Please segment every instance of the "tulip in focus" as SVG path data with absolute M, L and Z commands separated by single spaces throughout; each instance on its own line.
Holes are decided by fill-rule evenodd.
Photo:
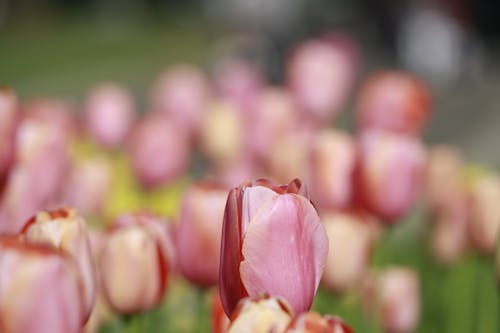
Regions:
M 7 88 L 0 86 L 0 197 L 6 182 L 9 171 L 14 159 L 15 143 L 15 136 L 18 114 L 17 98 L 14 92 Z
M 22 241 L 20 237 L 0 236 L 0 328 L 2 333 L 80 333 L 83 317 L 82 291 L 78 271 L 71 257 L 58 249 L 39 244 L 29 244 Z
M 419 324 L 421 303 L 420 298 L 420 286 L 418 274 L 410 268 L 398 267 L 390 267 L 369 277 L 364 291 L 363 300 L 366 310 L 376 317 L 387 333 L 409 333 L 414 331 Z
M 130 142 L 130 152 L 131 163 L 135 174 L 142 186 L 149 188 L 162 185 L 178 178 L 186 172 L 190 164 L 190 149 L 189 140 L 184 130 L 165 117 L 159 116 L 149 116 L 141 121 L 133 131 Z
M 177 264 L 183 276 L 193 283 L 203 287 L 217 284 L 219 277 L 219 265 L 220 255 L 221 233 L 225 206 L 228 192 L 225 188 L 213 183 L 197 183 L 190 188 L 185 195 L 181 207 L 180 220 L 176 230 Z
M 226 314 L 231 314 L 239 300 L 247 296 L 256 297 L 264 293 L 282 297 L 287 300 L 296 313 L 302 313 L 310 308 L 325 266 L 328 250 L 328 239 L 317 212 L 309 199 L 304 185 L 297 179 L 286 185 L 275 185 L 266 180 L 260 180 L 245 183 L 230 191 L 225 209 L 222 239 L 219 284 L 221 298 Z
M 104 296 L 108 303 L 115 311 L 126 314 L 131 314 L 151 309 L 160 303 L 167 288 L 168 276 L 171 269 L 171 245 L 169 241 L 166 222 L 145 214 L 122 215 L 112 226 L 106 239 L 101 252 L 99 265 L 101 277 L 101 285 Z
M 429 91 L 423 82 L 409 74 L 403 72 L 393 71 L 382 71 L 371 75 L 362 86 L 358 98 L 356 109 L 357 124 L 360 129 L 376 128 L 406 134 L 417 134 L 421 133 L 428 120 L 431 109 L 431 97 Z
M 231 316 L 231 323 L 227 332 L 230 333 L 284 333 L 286 328 L 293 317 L 293 312 L 285 300 L 280 298 L 265 296 L 261 296 L 256 298 L 245 298 L 241 300 Z
M 356 148 L 354 140 L 347 133 L 331 130 L 323 130 L 316 135 L 312 142 L 310 154 L 309 179 L 311 193 L 313 200 L 319 207 L 329 209 L 338 209 L 347 208 L 352 202 L 353 181 L 352 179 L 356 163 Z
M 494 253 L 496 242 L 500 232 L 500 175 L 491 172 L 477 176 L 472 182 L 470 190 L 471 210 L 471 220 L 469 225 L 470 237 L 473 245 L 481 251 L 487 253 Z
M 73 257 L 80 274 L 84 293 L 83 302 L 85 314 L 85 321 L 89 317 L 95 302 L 96 294 L 96 286 L 94 266 L 90 249 L 89 239 L 85 220 L 77 214 L 75 210 L 68 208 L 64 208 L 54 211 L 42 211 L 28 221 L 21 231 L 24 235 L 27 242 L 34 243 L 46 244 L 64 251 Z
M 132 124 L 134 117 L 134 102 L 131 95 L 124 87 L 114 84 L 109 83 L 99 85 L 91 90 L 88 95 L 85 102 L 85 119 L 87 131 L 94 140 L 105 147 L 110 148 L 117 148 L 124 143 Z
M 322 216 L 321 220 L 326 230 L 329 240 L 329 249 L 326 267 L 322 279 L 322 283 L 328 288 L 337 292 L 342 292 L 358 285 L 362 280 L 369 267 L 372 249 L 375 241 L 375 227 L 372 222 L 360 214 L 350 213 L 330 213 Z
M 422 143 L 413 137 L 375 130 L 363 132 L 359 139 L 359 159 L 355 178 L 357 183 L 356 193 L 358 202 L 369 211 L 386 222 L 394 222 L 407 214 L 418 198 L 423 180 L 426 156 Z
M 288 333 L 354 333 L 354 331 L 345 323 L 339 317 L 327 315 L 323 317 L 319 314 L 315 312 L 308 312 L 300 315 L 294 318 L 285 332 Z

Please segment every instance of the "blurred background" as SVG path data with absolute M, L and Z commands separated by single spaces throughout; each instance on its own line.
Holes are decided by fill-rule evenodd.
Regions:
M 215 55 L 229 51 L 242 53 L 259 61 L 270 78 L 276 82 L 281 79 L 283 56 L 299 41 L 329 29 L 343 30 L 359 40 L 363 55 L 362 72 L 366 73 L 380 67 L 405 68 L 432 82 L 436 108 L 425 134 L 428 142 L 451 142 L 463 149 L 468 159 L 497 165 L 500 161 L 497 144 L 500 140 L 498 103 L 500 80 L 499 48 L 500 24 L 498 17 L 500 5 L 496 0 L 424 0 L 420 1 L 368 0 L 259 0 L 251 1 L 237 0 L 173 1 L 152 0 L 144 1 L 122 0 L 0 0 L 0 77 L 3 83 L 15 88 L 23 99 L 40 95 L 57 95 L 80 99 L 92 84 L 103 80 L 123 82 L 142 99 L 158 72 L 172 62 L 194 62 L 208 69 L 214 65 Z

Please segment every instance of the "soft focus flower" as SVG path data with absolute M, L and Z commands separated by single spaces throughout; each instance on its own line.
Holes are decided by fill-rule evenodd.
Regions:
M 324 268 L 328 251 L 328 239 L 317 212 L 309 200 L 305 189 L 301 182 L 297 179 L 286 185 L 275 185 L 265 180 L 248 182 L 230 191 L 225 210 L 222 240 L 219 285 L 222 303 L 227 314 L 231 314 L 239 300 L 247 296 L 256 297 L 264 293 L 284 297 L 298 314 L 310 308 Z
M 151 106 L 154 111 L 159 111 L 165 113 L 170 119 L 183 128 L 191 135 L 196 137 L 203 119 L 203 114 L 206 110 L 206 105 L 208 97 L 208 82 L 203 72 L 194 66 L 185 64 L 172 67 L 160 74 L 152 89 L 151 100 Z
M 29 220 L 22 230 L 27 242 L 34 243 L 46 244 L 62 250 L 71 255 L 74 259 L 82 280 L 83 292 L 83 302 L 85 314 L 84 319 L 88 318 L 95 302 L 96 292 L 96 286 L 94 266 L 90 249 L 88 233 L 85 220 L 77 214 L 75 210 L 68 208 L 63 208 L 55 211 L 44 211 L 40 212 Z
M 91 137 L 100 144 L 108 148 L 118 148 L 124 141 L 131 127 L 134 117 L 135 108 L 133 99 L 127 89 L 119 85 L 111 83 L 97 85 L 89 93 L 85 102 L 85 122 L 87 130 Z
M 74 207 L 84 215 L 88 215 L 95 216 L 100 214 L 104 208 L 106 202 L 110 191 L 112 180 L 112 169 L 109 161 L 104 158 L 98 157 L 92 157 L 81 161 L 77 161 L 73 167 L 68 178 L 64 195 L 66 203 Z
M 416 134 L 421 133 L 428 120 L 431 109 L 431 98 L 430 93 L 423 82 L 409 74 L 403 72 L 393 71 L 382 71 L 371 75 L 365 82 L 361 88 L 356 109 L 357 124 L 360 129 L 375 128 L 382 129 L 409 134 Z
M 220 299 L 220 295 L 218 289 L 213 294 L 211 309 L 211 321 L 212 333 L 226 333 L 230 324 L 229 317 L 225 313 Z
M 333 38 L 310 40 L 299 46 L 294 52 L 287 67 L 287 83 L 300 109 L 307 113 L 306 120 L 312 119 L 319 123 L 327 123 L 340 112 L 352 87 L 356 75 L 357 57 L 354 45 L 344 37 L 337 36 Z
M 471 208 L 470 233 L 472 244 L 480 250 L 487 253 L 493 253 L 495 248 L 497 238 L 500 233 L 500 176 L 496 173 L 488 172 L 473 179 L 470 191 Z
M 241 300 L 231 316 L 231 323 L 227 332 L 230 333 L 284 333 L 286 328 L 293 317 L 293 312 L 286 301 L 280 298 L 264 296 L 253 298 L 246 298 Z
M 324 130 L 317 133 L 312 141 L 310 153 L 310 158 L 308 172 L 312 199 L 319 207 L 329 209 L 337 209 L 346 208 L 352 203 L 353 181 L 352 179 L 356 163 L 356 148 L 355 143 L 349 134 L 333 130 Z
M 0 197 L 2 193 L 8 176 L 9 171 L 14 159 L 15 134 L 18 117 L 18 103 L 17 98 L 14 92 L 8 88 L 0 86 L 0 163 Z
M 424 175 L 425 161 L 426 156 L 422 143 L 413 137 L 391 133 L 386 131 L 371 130 L 362 133 L 359 139 L 359 159 L 355 178 L 357 183 L 356 194 L 360 204 L 374 214 L 387 222 L 394 221 L 404 216 L 411 209 L 419 195 Z
M 366 309 L 379 320 L 386 332 L 391 333 L 406 333 L 413 332 L 418 325 L 420 318 L 420 309 L 421 305 L 420 296 L 420 286 L 418 274 L 413 269 L 402 267 L 390 267 L 381 272 L 377 273 L 370 277 L 364 290 L 363 301 Z
M 26 118 L 40 122 L 47 123 L 57 126 L 58 128 L 62 129 L 62 133 L 66 134 L 68 139 L 77 134 L 79 127 L 76 118 L 76 108 L 71 101 L 53 97 L 47 98 L 39 98 L 33 99 L 24 104 L 23 108 Z
M 321 220 L 324 226 L 329 239 L 329 251 L 325 271 L 322 278 L 322 283 L 328 288 L 338 292 L 342 292 L 359 284 L 367 271 L 370 263 L 372 249 L 374 245 L 375 237 L 375 227 L 372 221 L 368 221 L 369 217 L 364 216 L 361 214 L 347 213 L 329 213 L 321 216 Z
M 307 312 L 295 317 L 288 327 L 285 332 L 288 333 L 354 333 L 354 331 L 345 323 L 339 317 L 327 315 L 323 317 L 319 314 L 315 312 Z
M 101 252 L 99 265 L 102 291 L 109 305 L 118 312 L 129 314 L 148 310 L 159 304 L 167 288 L 168 276 L 171 269 L 171 246 L 166 222 L 145 214 L 123 215 L 115 221 L 110 230 Z
M 80 281 L 76 267 L 72 258 L 58 249 L 39 244 L 29 244 L 21 241 L 19 237 L 0 236 L 0 328 L 2 333 L 79 333 L 83 320 L 83 307 Z
M 158 116 L 149 116 L 141 121 L 133 131 L 130 142 L 130 156 L 133 169 L 141 185 L 145 187 L 152 187 L 162 185 L 178 178 L 190 167 L 190 149 L 189 140 L 185 131 L 167 118 Z
M 242 114 L 232 104 L 225 101 L 220 101 L 211 105 L 205 116 L 202 127 L 201 138 L 201 149 L 204 154 L 216 168 L 223 168 L 236 162 L 241 156 L 244 145 L 244 124 Z
M 177 264 L 183 276 L 193 283 L 202 286 L 216 285 L 219 277 L 219 271 L 220 249 L 222 228 L 224 213 L 228 190 L 225 188 L 214 183 L 199 182 L 193 185 L 186 193 L 182 202 L 180 216 L 180 220 L 176 230 L 176 242 Z

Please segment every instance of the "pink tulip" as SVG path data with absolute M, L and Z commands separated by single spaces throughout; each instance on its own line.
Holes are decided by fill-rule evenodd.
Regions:
M 227 188 L 231 188 L 236 187 L 245 181 L 251 179 L 259 178 L 263 173 L 258 162 L 251 154 L 243 154 L 243 155 L 230 164 L 217 168 L 213 171 L 208 172 L 211 178 L 215 179 L 222 184 Z
M 8 88 L 0 86 L 0 163 L 0 198 L 7 180 L 10 169 L 14 160 L 16 127 L 18 119 L 18 103 L 17 98 L 14 92 Z
M 343 292 L 359 285 L 368 270 L 371 258 L 372 251 L 376 238 L 376 227 L 372 221 L 369 221 L 369 217 L 359 214 L 358 213 L 332 213 L 324 214 L 321 219 L 329 239 L 329 247 L 328 257 L 325 270 L 322 279 L 323 284 L 328 288 L 337 292 Z
M 470 200 L 471 218 L 469 226 L 470 237 L 473 245 L 482 252 L 489 253 L 494 253 L 496 242 L 500 234 L 500 175 L 492 172 L 488 172 L 479 176 L 473 180 L 470 191 Z
M 297 313 L 305 312 L 310 308 L 324 268 L 328 251 L 328 239 L 316 210 L 309 200 L 305 188 L 300 181 L 296 179 L 287 185 L 275 185 L 265 180 L 248 182 L 230 191 L 225 210 L 222 239 L 219 284 L 221 299 L 227 314 L 231 314 L 239 300 L 247 296 L 254 297 L 266 293 L 285 298 Z
M 354 333 L 354 331 L 345 323 L 339 317 L 327 315 L 323 317 L 319 314 L 315 312 L 307 312 L 295 317 L 286 330 L 285 333 Z
M 111 228 L 101 252 L 99 264 L 102 290 L 105 298 L 110 306 L 115 310 L 121 313 L 130 314 L 145 311 L 151 309 L 160 303 L 167 288 L 168 276 L 171 269 L 172 251 L 166 223 L 161 220 L 145 214 L 137 214 L 133 215 L 124 215 L 117 219 Z
M 37 244 L 45 244 L 64 251 L 73 257 L 79 272 L 82 282 L 84 294 L 83 296 L 84 314 L 85 322 L 88 318 L 94 305 L 96 296 L 96 287 L 94 266 L 90 249 L 88 233 L 85 220 L 72 209 L 68 208 L 64 208 L 54 211 L 42 211 L 28 221 L 21 231 L 24 235 L 27 242 Z
M 370 277 L 364 291 L 363 300 L 366 310 L 373 314 L 383 327 L 387 333 L 408 333 L 412 332 L 417 328 L 420 318 L 420 306 L 421 308 L 419 278 L 416 272 L 409 268 L 399 267 L 391 267 Z
M 358 202 L 365 208 L 377 216 L 388 222 L 396 221 L 408 213 L 419 196 L 424 174 L 425 160 L 426 156 L 422 143 L 413 137 L 375 130 L 371 130 L 362 133 L 359 139 L 359 159 L 355 178 L 357 183 L 356 194 Z
M 196 137 L 203 119 L 208 97 L 208 83 L 204 73 L 199 69 L 190 65 L 177 65 L 168 69 L 162 73 L 155 83 L 152 89 L 151 102 L 151 106 L 153 110 L 163 112 L 178 125 L 184 128 L 186 132 Z
M 169 120 L 159 116 L 149 116 L 141 121 L 133 131 L 130 143 L 130 156 L 133 169 L 141 185 L 145 187 L 152 187 L 159 186 L 172 181 L 182 176 L 188 170 L 190 163 L 190 149 L 188 137 L 184 131 Z
M 407 73 L 395 71 L 382 71 L 371 75 L 365 82 L 360 91 L 356 108 L 357 125 L 360 129 L 375 128 L 398 132 L 408 134 L 416 134 L 421 133 L 428 120 L 431 109 L 431 98 L 430 93 L 425 84 L 415 77 Z
M 354 140 L 347 133 L 331 130 L 323 130 L 316 135 L 313 140 L 310 152 L 309 180 L 311 191 L 311 195 L 314 201 L 319 207 L 327 209 L 340 209 L 350 207 L 353 197 L 353 175 L 356 163 L 356 148 Z
M 315 123 L 327 123 L 341 111 L 353 85 L 357 69 L 357 56 L 356 47 L 345 37 L 338 36 L 333 38 L 310 40 L 299 46 L 294 52 L 287 67 L 287 83 L 300 109 L 306 113 L 306 120 L 312 119 Z
M 72 259 L 60 250 L 42 245 L 28 244 L 24 242 L 18 237 L 12 237 L 0 236 L 0 328 L 2 333 L 79 333 L 83 320 L 82 292 L 78 272 Z
M 28 101 L 24 106 L 25 116 L 27 119 L 31 119 L 39 122 L 51 124 L 62 130 L 62 133 L 66 134 L 68 140 L 77 134 L 79 127 L 76 118 L 76 107 L 69 101 L 57 98 L 49 97 L 51 98 L 44 97 L 46 98 L 39 98 Z
M 190 188 L 185 195 L 181 205 L 180 220 L 178 225 L 176 234 L 177 258 L 177 264 L 183 276 L 193 283 L 202 286 L 209 286 L 217 284 L 219 277 L 219 265 L 220 255 L 221 233 L 225 206 L 228 191 L 224 188 L 213 183 L 197 183 Z
M 128 91 L 123 87 L 119 85 L 111 83 L 106 83 L 94 87 L 89 93 L 85 102 L 85 122 L 87 130 L 92 138 L 97 142 L 107 148 L 117 148 L 124 142 L 132 124 L 134 116 L 135 108 L 133 99 Z
M 284 333 L 286 328 L 293 317 L 293 311 L 285 300 L 280 298 L 270 297 L 265 295 L 254 298 L 245 298 L 241 300 L 231 316 L 231 323 L 227 332 L 230 333 Z

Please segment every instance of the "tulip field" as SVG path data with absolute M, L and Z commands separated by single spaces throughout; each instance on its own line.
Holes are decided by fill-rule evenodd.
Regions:
M 500 333 L 500 171 L 494 166 L 478 165 L 466 159 L 462 150 L 448 143 L 428 144 L 423 134 L 437 109 L 432 86 L 412 73 L 388 66 L 366 71 L 361 43 L 344 31 L 326 31 L 291 45 L 283 61 L 283 80 L 272 83 L 257 62 L 237 54 L 208 54 L 202 32 L 173 27 L 133 32 L 120 40 L 110 29 L 97 37 L 78 27 L 66 36 L 47 37 L 42 30 L 25 48 L 22 56 L 0 50 L 0 333 L 205 333 Z M 16 46 L 16 38 L 0 33 L 0 48 Z M 33 54 L 54 67 L 54 74 L 42 66 L 22 67 L 35 61 Z M 72 76 L 71 56 L 89 57 Z M 70 37 L 77 34 L 82 42 L 73 44 Z

